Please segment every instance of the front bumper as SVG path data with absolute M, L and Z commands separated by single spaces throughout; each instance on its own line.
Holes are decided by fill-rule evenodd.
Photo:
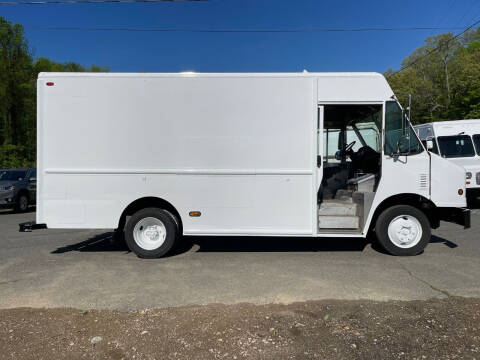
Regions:
M 9 208 L 14 207 L 15 203 L 15 194 L 12 192 L 0 192 L 0 208 Z
M 480 195 L 480 186 L 478 187 L 472 188 L 467 187 L 466 189 L 466 193 L 467 197 L 479 197 Z
M 462 226 L 466 229 L 471 227 L 471 213 L 470 209 L 462 208 L 438 208 L 438 219 L 444 221 L 454 223 Z

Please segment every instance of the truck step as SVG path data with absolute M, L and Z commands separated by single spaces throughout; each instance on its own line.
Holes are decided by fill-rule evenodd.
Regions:
M 341 189 L 337 190 L 337 191 L 335 195 L 335 199 L 344 201 L 348 201 L 352 202 L 353 201 L 352 199 L 353 191 L 351 190 Z
M 318 216 L 353 216 L 357 215 L 357 204 L 352 202 L 343 201 L 335 200 L 324 200 L 321 204 L 318 210 Z
M 319 229 L 358 229 L 360 225 L 359 216 L 319 216 L 318 225 Z

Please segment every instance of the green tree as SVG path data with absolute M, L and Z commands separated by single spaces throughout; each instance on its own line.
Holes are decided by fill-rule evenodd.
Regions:
M 13 145 L 19 144 L 30 123 L 27 118 L 28 114 L 28 97 L 32 95 L 33 88 L 31 82 L 32 64 L 32 60 L 28 50 L 28 45 L 24 35 L 24 31 L 22 26 L 18 24 L 11 24 L 0 17 L 0 127 L 0 144 Z
M 396 73 L 390 68 L 385 74 L 395 93 L 412 93 L 412 120 L 416 123 L 444 120 L 463 119 L 478 115 L 479 111 L 480 91 L 480 28 L 475 31 L 470 31 L 460 38 L 456 38 L 450 33 L 433 36 L 425 39 L 425 45 L 412 52 L 402 63 L 403 72 Z

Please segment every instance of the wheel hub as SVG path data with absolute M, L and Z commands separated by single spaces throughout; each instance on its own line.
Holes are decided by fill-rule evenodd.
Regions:
M 403 248 L 409 248 L 413 247 L 418 244 L 422 236 L 422 228 L 420 223 L 415 217 L 408 215 L 402 215 L 398 216 L 391 221 L 388 227 L 388 235 L 391 241 L 397 246 Z
M 149 226 L 145 231 L 145 236 L 147 236 L 150 240 L 155 241 L 159 239 L 161 233 L 161 229 L 160 226 Z
M 23 195 L 20 199 L 20 207 L 23 211 L 24 210 L 26 209 L 28 205 L 27 200 Z
M 147 250 L 154 250 L 162 246 L 166 238 L 167 233 L 166 228 L 162 221 L 156 218 L 152 217 L 148 217 L 143 219 L 142 219 L 135 225 L 133 233 L 135 241 L 140 248 Z

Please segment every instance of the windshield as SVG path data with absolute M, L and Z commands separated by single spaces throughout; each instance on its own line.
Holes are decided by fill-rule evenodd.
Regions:
M 26 171 L 17 170 L 13 170 L 1 171 L 0 169 L 0 180 L 17 181 L 25 178 L 26 175 Z
M 477 154 L 478 155 L 480 155 L 480 135 L 478 134 L 474 134 L 472 138 L 473 138 L 473 142 L 474 142 Z
M 366 123 L 364 124 L 357 124 L 356 126 L 360 135 L 366 144 L 368 146 L 375 150 L 375 151 L 380 152 L 381 150 L 381 142 L 380 131 L 375 123 Z M 362 146 L 360 143 L 358 147 Z M 381 129 L 381 124 L 380 127 Z
M 467 135 L 457 135 L 455 136 L 442 136 L 438 137 L 438 141 L 442 157 L 447 158 L 472 157 L 475 156 L 475 152 L 471 138 Z

